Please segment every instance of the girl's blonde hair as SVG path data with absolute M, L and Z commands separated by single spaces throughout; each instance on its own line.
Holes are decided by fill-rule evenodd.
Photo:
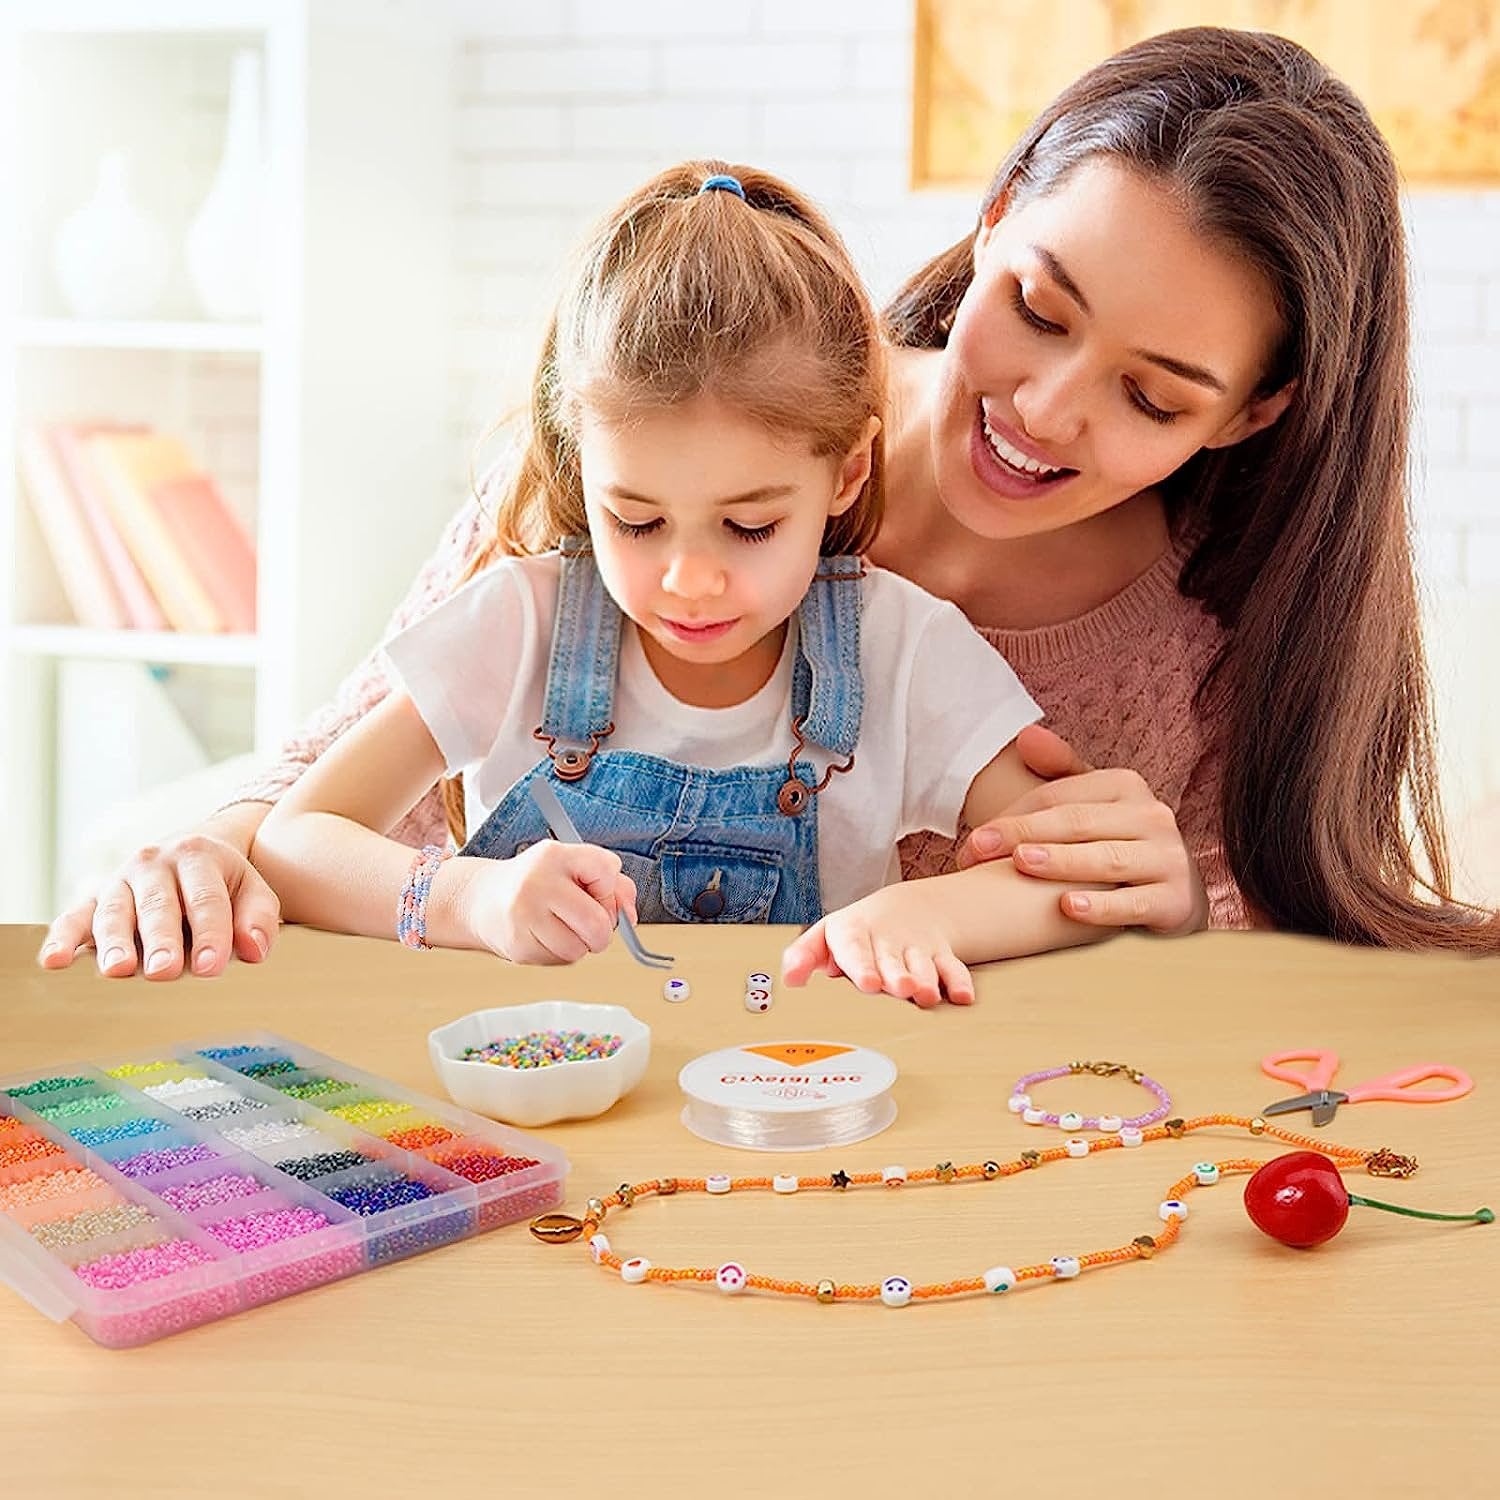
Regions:
M 714 161 L 691 161 L 667 169 L 641 186 L 600 222 L 576 256 L 540 353 L 520 460 L 497 500 L 495 539 L 476 562 L 476 571 L 499 554 L 535 554 L 587 529 L 575 432 L 584 406 L 612 421 L 708 394 L 779 433 L 801 435 L 818 456 L 842 456 L 857 444 L 870 417 L 883 415 L 885 400 L 885 357 L 879 322 L 843 242 L 829 222 L 808 199 L 765 171 Z M 884 505 L 882 438 L 877 435 L 871 474 L 854 506 L 828 521 L 821 548 L 825 555 L 863 552 L 875 538 Z M 725 189 L 702 190 L 706 180 L 721 174 L 737 178 L 745 198 Z

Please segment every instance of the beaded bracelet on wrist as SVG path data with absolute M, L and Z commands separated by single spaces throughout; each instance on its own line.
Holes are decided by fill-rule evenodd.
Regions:
M 449 857 L 449 851 L 438 845 L 427 845 L 415 856 L 399 899 L 396 926 L 396 936 L 403 946 L 424 951 L 429 947 L 426 938 L 427 905 L 433 880 L 443 861 Z
M 741 1262 L 730 1260 L 716 1267 L 663 1268 L 642 1257 L 621 1258 L 600 1228 L 611 1211 L 631 1208 L 642 1198 L 700 1191 L 712 1195 L 767 1189 L 779 1194 L 878 1185 L 896 1189 L 911 1183 L 953 1184 L 964 1181 L 991 1181 L 1024 1173 L 1050 1163 L 1128 1147 L 1119 1134 L 1108 1134 L 1039 1151 L 1026 1150 L 1013 1160 L 954 1166 L 950 1161 L 909 1172 L 903 1166 L 888 1166 L 880 1171 L 850 1174 L 841 1170 L 822 1176 L 731 1177 L 727 1174 L 680 1178 L 664 1177 L 621 1186 L 606 1197 L 589 1199 L 582 1220 L 563 1214 L 546 1214 L 531 1223 L 535 1237 L 555 1244 L 584 1237 L 592 1260 L 630 1283 L 710 1283 L 726 1294 L 752 1290 L 824 1302 L 877 1300 L 891 1307 L 981 1293 L 1004 1293 L 1027 1283 L 1072 1279 L 1085 1270 L 1149 1258 L 1174 1243 L 1189 1212 L 1184 1197 L 1195 1188 L 1214 1185 L 1226 1174 L 1255 1171 L 1264 1161 L 1240 1158 L 1201 1162 L 1169 1188 L 1157 1211 L 1161 1227 L 1119 1246 L 1080 1255 L 1060 1254 L 1046 1263 L 1017 1267 L 991 1266 L 980 1275 L 915 1286 L 905 1276 L 893 1275 L 878 1283 L 844 1284 L 828 1278 L 813 1282 L 783 1280 L 748 1272 Z M 1143 1143 L 1178 1138 L 1204 1128 L 1231 1126 L 1325 1155 L 1341 1170 L 1361 1166 L 1374 1177 L 1409 1177 L 1417 1168 L 1416 1160 L 1385 1148 L 1369 1151 L 1316 1140 L 1267 1124 L 1264 1118 L 1217 1114 L 1187 1120 L 1173 1119 L 1143 1132 Z
M 1092 1129 L 1125 1135 L 1127 1144 L 1137 1144 L 1142 1129 L 1166 1117 L 1171 1110 L 1171 1098 L 1163 1085 L 1136 1069 L 1121 1063 L 1076 1061 L 1065 1065 L 1025 1074 L 1013 1085 L 1008 1102 L 1010 1112 L 1021 1116 L 1025 1124 L 1054 1126 L 1067 1130 Z M 1041 1082 L 1084 1073 L 1102 1077 L 1123 1075 L 1156 1096 L 1158 1103 L 1154 1109 L 1133 1117 L 1105 1114 L 1091 1117 L 1075 1111 L 1051 1112 L 1036 1106 L 1027 1090 Z

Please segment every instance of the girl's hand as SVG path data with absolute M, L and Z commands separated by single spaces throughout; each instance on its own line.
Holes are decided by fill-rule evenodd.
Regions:
M 144 846 L 97 890 L 54 918 L 37 958 L 45 969 L 68 968 L 80 948 L 95 948 L 100 972 L 110 978 L 127 978 L 137 971 L 139 950 L 146 979 L 169 980 L 180 976 L 189 957 L 193 973 L 206 978 L 221 973 L 232 952 L 245 962 L 260 962 L 267 954 L 279 924 L 279 898 L 250 863 L 243 849 L 208 831 L 212 824 L 158 846 Z
M 1130 769 L 1093 770 L 1056 734 L 1035 724 L 1021 731 L 1016 742 L 1029 768 L 1049 782 L 1012 803 L 1005 814 L 974 830 L 957 855 L 960 868 L 991 859 L 1011 856 L 1017 869 L 1035 878 L 1065 883 L 1101 883 L 1120 887 L 1111 891 L 1068 891 L 1061 896 L 1060 911 L 1077 922 L 1097 926 L 1140 926 L 1170 936 L 1196 931 L 1207 925 L 1208 905 L 1202 879 L 1182 840 L 1172 809 L 1158 799 L 1140 775 Z
M 941 912 L 916 896 L 920 881 L 887 888 L 824 917 L 785 948 L 782 967 L 784 983 L 800 987 L 814 973 L 848 977 L 862 993 L 877 994 L 883 992 L 930 1009 L 945 999 L 964 1006 L 974 1003 L 973 979 L 943 934 Z
M 471 865 L 465 901 L 469 925 L 481 945 L 517 963 L 566 964 L 608 947 L 621 908 L 635 916 L 636 891 L 617 854 L 595 845 L 568 845 L 544 839 L 513 858 L 495 861 L 454 861 L 459 865 Z

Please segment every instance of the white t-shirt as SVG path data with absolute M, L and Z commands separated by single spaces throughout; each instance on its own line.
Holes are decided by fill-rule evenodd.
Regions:
M 862 583 L 861 643 L 864 707 L 853 769 L 835 776 L 816 798 L 822 906 L 829 912 L 900 878 L 897 843 L 909 833 L 927 829 L 952 838 L 972 780 L 1040 711 L 1003 658 L 976 632 L 959 609 L 887 570 L 870 568 Z M 432 733 L 451 774 L 462 773 L 468 831 L 472 835 L 514 784 L 546 753 L 532 734 L 541 721 L 549 654 L 560 585 L 560 553 L 500 560 L 385 645 L 390 668 Z M 793 745 L 790 708 L 796 619 L 775 673 L 752 698 L 729 708 L 700 708 L 680 702 L 663 687 L 645 656 L 634 624 L 622 620 L 613 734 L 605 744 L 711 769 L 786 764 Z M 833 757 L 810 744 L 802 756 L 824 768 Z

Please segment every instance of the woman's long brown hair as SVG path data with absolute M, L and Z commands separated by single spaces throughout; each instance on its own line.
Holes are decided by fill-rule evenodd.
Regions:
M 1286 337 L 1261 385 L 1266 393 L 1298 381 L 1290 408 L 1273 426 L 1232 448 L 1202 451 L 1161 485 L 1173 523 L 1199 538 L 1178 581 L 1182 592 L 1205 603 L 1227 630 L 1224 644 L 1198 689 L 1198 706 L 1219 721 L 1224 761 L 1221 810 L 1227 857 L 1244 896 L 1276 927 L 1361 943 L 1482 953 L 1500 952 L 1500 919 L 1454 900 L 1435 765 L 1431 708 L 1410 546 L 1408 509 L 1409 309 L 1398 178 L 1389 148 L 1357 97 L 1304 49 L 1276 35 L 1193 27 L 1149 38 L 1091 69 L 1048 105 L 997 170 L 980 212 L 1049 192 L 1081 161 L 1107 156 L 1169 187 L 1207 240 L 1261 270 L 1278 301 Z M 894 343 L 940 348 L 973 275 L 973 234 L 924 266 L 896 294 L 884 315 Z

